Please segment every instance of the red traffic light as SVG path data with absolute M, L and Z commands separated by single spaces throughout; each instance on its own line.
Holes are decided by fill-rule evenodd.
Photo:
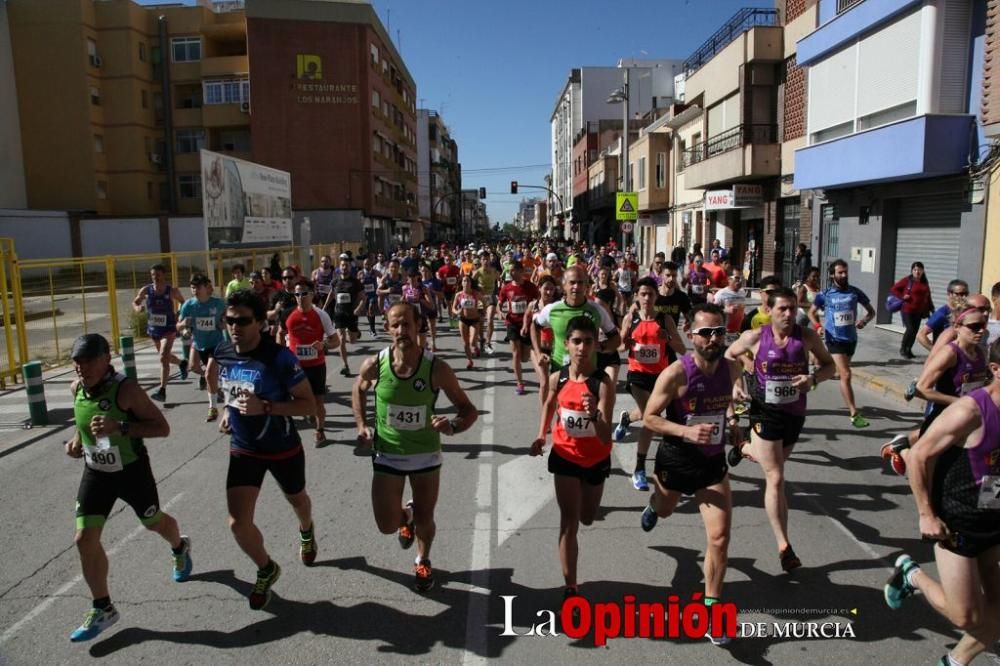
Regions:
M 511 194 L 517 194 L 518 192 L 518 185 L 517 181 L 511 181 Z

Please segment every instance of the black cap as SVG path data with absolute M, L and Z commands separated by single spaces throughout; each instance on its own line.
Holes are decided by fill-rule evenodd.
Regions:
M 74 360 L 84 358 L 89 359 L 98 357 L 110 353 L 109 342 L 100 334 L 93 333 L 83 335 L 77 338 L 72 348 L 71 357 Z

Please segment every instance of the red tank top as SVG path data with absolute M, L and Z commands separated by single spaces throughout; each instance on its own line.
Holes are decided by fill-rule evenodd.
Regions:
M 287 341 L 288 346 L 298 359 L 301 366 L 306 367 L 318 366 L 325 363 L 325 354 L 322 348 L 318 350 L 311 346 L 314 342 L 322 341 L 326 338 L 322 321 L 315 307 L 306 314 L 297 308 L 290 314 L 286 321 L 286 327 L 288 332 Z
M 674 360 L 674 356 L 665 339 L 660 334 L 663 328 L 659 317 L 649 320 L 643 320 L 637 313 L 633 318 L 633 323 L 630 334 L 632 344 L 628 351 L 628 371 L 643 373 L 659 374 Z
M 598 399 L 602 374 L 596 373 L 585 381 L 573 381 L 569 379 L 569 367 L 561 369 L 557 389 L 557 422 L 552 431 L 553 449 L 560 457 L 583 467 L 591 467 L 599 463 L 609 456 L 611 448 L 610 442 L 604 442 L 597 436 L 595 427 L 589 415 L 583 408 L 583 396 L 589 393 Z

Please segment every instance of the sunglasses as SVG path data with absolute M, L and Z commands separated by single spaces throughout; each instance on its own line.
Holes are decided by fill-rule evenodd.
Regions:
M 726 335 L 727 330 L 725 326 L 721 326 L 717 327 L 704 327 L 696 329 L 692 329 L 692 333 L 704 338 L 711 338 L 712 336 L 723 337 Z
M 282 280 L 292 280 L 296 279 L 296 276 L 292 275 L 283 275 L 282 278 Z
M 974 322 L 976 323 L 964 324 L 960 324 L 963 326 L 973 332 L 981 332 L 987 327 L 986 323 L 982 322 Z
M 965 291 L 967 292 L 950 292 L 951 295 L 958 297 L 967 297 L 969 296 L 969 292 Z
M 311 292 L 307 291 L 303 292 L 294 292 L 294 296 L 297 298 L 306 296 L 311 295 Z
M 224 320 L 227 325 L 232 326 L 243 327 L 251 325 L 255 321 L 253 317 L 247 316 L 235 317 L 225 316 Z

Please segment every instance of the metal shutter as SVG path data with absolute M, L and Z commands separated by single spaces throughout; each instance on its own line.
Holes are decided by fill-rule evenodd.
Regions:
M 914 197 L 901 200 L 898 219 L 894 281 L 909 274 L 912 262 L 919 261 L 924 264 L 935 306 L 939 306 L 945 303 L 948 282 L 959 275 L 959 244 L 961 215 L 965 205 L 962 196 L 957 194 L 928 197 Z
M 861 117 L 906 103 L 917 99 L 918 77 L 918 66 L 920 59 L 921 11 L 918 9 L 862 39 L 859 44 L 858 86 L 857 93 L 857 116 Z
M 856 77 L 858 47 L 855 43 L 808 68 L 808 130 L 810 134 L 848 122 L 853 122 L 855 115 Z

